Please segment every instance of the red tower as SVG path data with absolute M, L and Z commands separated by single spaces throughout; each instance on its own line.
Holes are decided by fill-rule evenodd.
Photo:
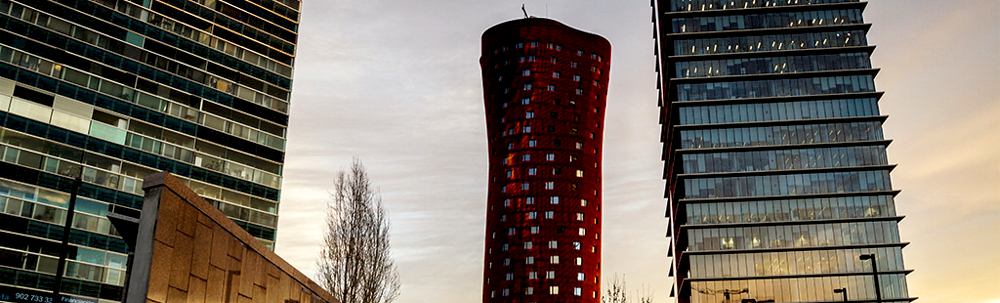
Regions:
M 482 36 L 482 67 L 490 161 L 483 302 L 600 302 L 601 218 L 601 162 L 604 112 L 610 63 L 610 43 L 602 37 L 574 29 L 553 20 L 537 18 L 528 18 L 502 23 L 487 30 Z

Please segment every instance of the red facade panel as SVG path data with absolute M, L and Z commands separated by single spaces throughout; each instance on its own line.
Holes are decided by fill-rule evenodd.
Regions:
M 553 20 L 529 18 L 501 23 L 483 33 L 481 58 L 490 159 L 483 302 L 600 302 L 601 210 L 601 169 L 604 113 L 610 65 L 610 43 L 602 37 L 574 29 Z

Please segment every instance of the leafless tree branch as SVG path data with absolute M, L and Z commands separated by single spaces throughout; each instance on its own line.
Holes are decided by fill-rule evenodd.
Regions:
M 329 291 L 343 303 L 391 303 L 397 298 L 400 292 L 399 276 L 391 252 L 389 240 L 390 223 L 377 188 L 373 186 L 361 161 L 355 157 L 349 172 L 339 171 L 330 200 L 327 205 L 326 231 L 318 265 L 318 281 Z
M 653 303 L 652 294 L 644 287 L 642 291 L 637 290 L 633 300 L 627 295 L 628 293 L 624 276 L 620 280 L 616 273 L 613 280 L 608 285 L 605 294 L 601 299 L 602 303 Z

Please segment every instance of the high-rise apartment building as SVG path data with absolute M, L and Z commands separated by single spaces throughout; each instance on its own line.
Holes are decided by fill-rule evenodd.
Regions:
M 105 216 L 111 211 L 138 217 L 142 202 L 141 177 L 162 170 L 169 171 L 273 250 L 299 14 L 299 0 L 60 0 L 46 1 L 0 0 L 0 241 L 0 286 L 48 291 L 54 288 L 59 247 L 73 178 L 82 177 L 71 236 L 63 293 L 106 302 L 121 300 L 126 264 L 126 245 Z
M 654 0 L 663 149 L 673 263 L 669 273 L 677 281 L 671 295 L 686 303 L 759 301 L 790 302 L 874 302 L 878 294 L 884 302 L 905 302 L 915 300 L 908 295 L 901 250 L 906 244 L 899 240 L 894 198 L 898 191 L 891 187 L 886 149 L 891 141 L 883 138 L 882 123 L 888 118 L 878 112 L 878 101 L 883 93 L 876 91 L 873 80 L 879 69 L 872 69 L 869 58 L 875 47 L 867 45 L 866 34 L 871 25 L 863 22 L 862 13 L 867 3 L 854 0 Z M 877 262 L 878 286 L 874 281 L 872 265 Z
M 599 302 L 600 289 L 601 223 L 601 173 L 603 120 L 610 66 L 610 43 L 602 37 L 574 29 L 553 20 L 538 18 L 526 18 L 496 25 L 483 33 L 481 58 L 489 150 L 489 181 L 483 292 L 483 302 Z

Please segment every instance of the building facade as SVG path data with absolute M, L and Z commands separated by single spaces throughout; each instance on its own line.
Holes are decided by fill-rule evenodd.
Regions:
M 603 122 L 610 62 L 610 43 L 602 37 L 574 29 L 555 21 L 541 18 L 526 18 L 496 25 L 483 33 L 481 58 L 489 150 L 489 181 L 483 292 L 483 302 L 599 302 L 600 289 L 601 223 L 601 166 Z
M 854 0 L 807 0 L 783 1 L 733 0 L 661 0 L 653 1 L 660 96 L 663 153 L 671 244 L 673 295 L 684 303 L 737 302 L 748 299 L 779 302 L 874 302 L 878 293 L 885 303 L 914 301 L 908 294 L 901 250 L 907 244 L 900 241 L 896 223 L 903 218 L 895 212 L 890 172 L 895 166 L 887 162 L 886 149 L 890 142 L 883 137 L 882 124 L 888 118 L 878 112 L 878 100 L 883 94 L 875 90 L 873 79 L 879 70 L 872 68 L 869 58 L 874 48 L 865 41 L 870 25 L 863 22 L 862 13 L 867 3 Z M 878 272 L 878 289 L 875 285 L 870 254 L 874 254 Z
M 65 0 L 43 1 L 0 0 L 0 156 L 0 280 L 0 286 L 47 291 L 54 289 L 59 247 L 74 177 L 82 177 L 71 236 L 63 293 L 110 303 L 121 299 L 126 267 L 126 245 L 105 216 L 110 212 L 138 217 L 142 203 L 141 177 L 164 170 L 172 173 L 269 248 L 273 249 L 299 13 L 299 0 Z

